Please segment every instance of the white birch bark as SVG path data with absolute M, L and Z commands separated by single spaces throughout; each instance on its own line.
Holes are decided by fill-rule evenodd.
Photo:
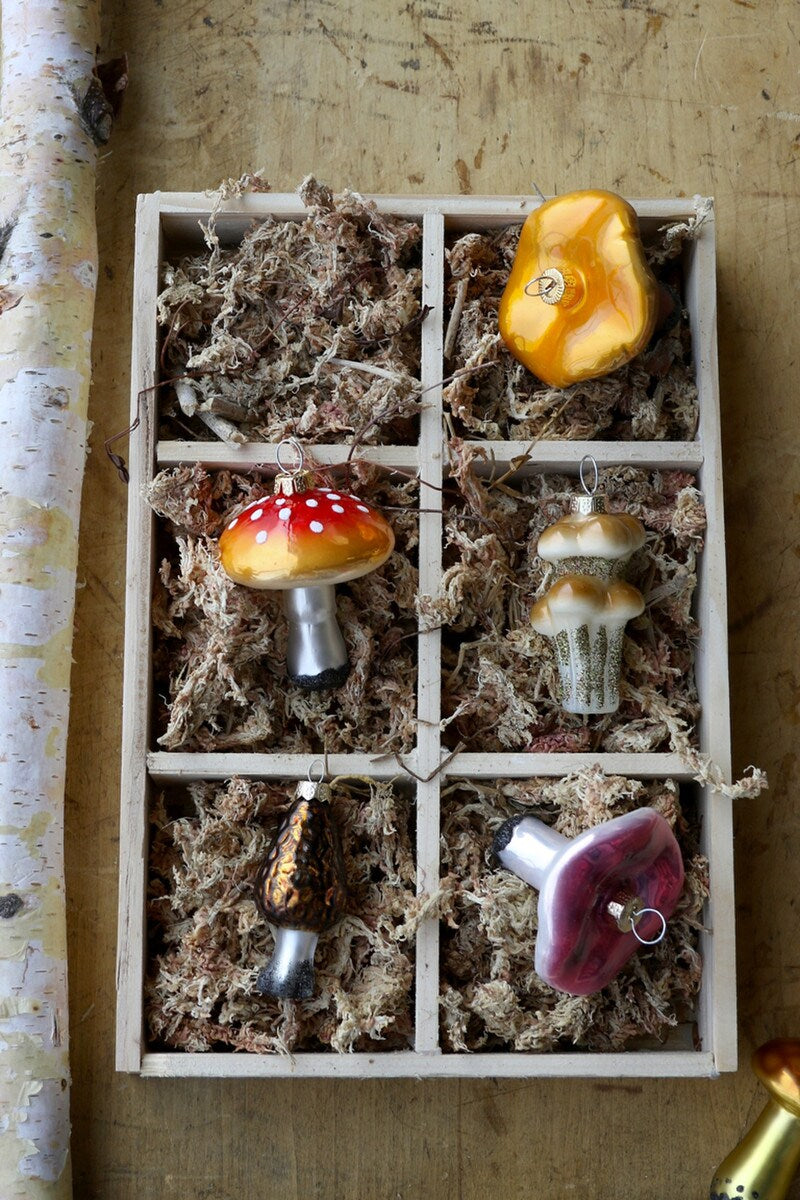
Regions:
M 94 125 L 103 102 L 92 74 L 98 31 L 98 0 L 3 0 L 0 150 L 0 1197 L 5 1200 L 71 1197 L 69 1154 L 69 1090 L 65 904 L 63 878 L 63 801 L 80 494 L 84 464 L 96 267 Z

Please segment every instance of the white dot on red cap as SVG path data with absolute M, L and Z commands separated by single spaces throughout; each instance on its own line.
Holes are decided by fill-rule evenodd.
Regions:
M 341 495 L 332 492 L 327 494 L 327 498 L 330 500 L 337 500 L 341 499 Z
M 234 517 L 230 522 L 228 526 L 228 529 L 232 529 L 237 525 L 238 521 L 238 517 Z
M 366 506 L 362 504 L 357 504 L 357 506 L 358 510 L 367 513 L 369 512 L 369 508 Z
M 275 500 L 275 506 L 278 507 L 282 506 L 286 503 L 286 499 L 282 497 Z
M 315 520 L 310 522 L 310 528 L 313 532 L 317 533 L 321 533 L 323 531 L 324 527 L 322 523 Z
M 290 508 L 283 508 L 279 513 L 279 519 L 284 521 L 288 521 L 290 514 Z
M 255 521 L 259 520 L 263 515 L 264 511 L 262 507 L 258 507 L 250 516 L 250 520 Z
M 333 511 L 340 514 L 344 513 L 344 508 L 339 504 L 334 504 L 331 506 Z
M 268 535 L 268 531 L 261 529 L 256 535 L 255 541 L 259 544 L 262 544 L 266 542 Z
M 318 506 L 318 502 L 316 499 L 310 498 L 305 501 L 305 504 L 309 507 L 314 508 Z

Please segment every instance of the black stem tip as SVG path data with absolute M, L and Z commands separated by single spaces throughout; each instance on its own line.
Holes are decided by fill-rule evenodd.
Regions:
M 337 689 L 344 684 L 350 672 L 350 665 L 347 661 L 341 666 L 334 668 L 329 668 L 316 675 L 291 675 L 292 682 L 303 689 L 311 691 L 323 691 Z
M 272 961 L 260 973 L 256 982 L 256 988 L 263 995 L 283 999 L 300 1000 L 310 998 L 314 990 L 314 967 L 309 961 L 304 960 L 294 965 L 286 974 L 276 975 Z
M 491 849 L 491 854 L 495 860 L 499 860 L 500 855 L 510 842 L 518 825 L 524 818 L 524 814 L 519 814 L 504 822 L 498 830 L 493 841 Z

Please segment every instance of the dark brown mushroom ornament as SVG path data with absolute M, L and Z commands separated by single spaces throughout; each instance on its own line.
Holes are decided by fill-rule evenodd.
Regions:
M 644 808 L 612 819 L 586 831 L 571 841 L 533 816 L 518 816 L 504 823 L 496 835 L 492 851 L 502 865 L 539 890 L 538 927 L 534 963 L 538 975 L 553 988 L 575 995 L 586 995 L 599 990 L 611 982 L 640 945 L 656 944 L 665 935 L 667 918 L 673 913 L 683 887 L 684 869 L 680 850 L 668 822 L 653 809 Z
M 319 935 L 334 926 L 344 913 L 347 898 L 345 874 L 339 833 L 330 807 L 331 791 L 328 785 L 312 778 L 309 771 L 309 779 L 298 783 L 295 799 L 279 828 L 256 878 L 255 891 L 257 907 L 272 928 L 276 945 L 271 960 L 258 976 L 256 987 L 262 994 L 296 1001 L 310 997 L 314 990 L 314 957 Z
M 218 542 L 222 568 L 234 582 L 258 589 L 282 590 L 288 626 L 287 673 L 296 684 L 310 690 L 323 690 L 342 686 L 349 672 L 348 655 L 335 612 L 335 585 L 358 578 L 383 565 L 394 549 L 394 533 L 384 516 L 357 496 L 317 485 L 313 473 L 303 470 L 303 450 L 293 438 L 279 443 L 277 458 L 279 468 L 283 468 L 282 457 L 291 446 L 299 461 L 294 469 L 276 475 L 273 495 L 254 501 L 229 521 Z

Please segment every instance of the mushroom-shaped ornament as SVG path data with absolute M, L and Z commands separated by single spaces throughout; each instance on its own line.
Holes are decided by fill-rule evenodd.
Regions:
M 537 552 L 541 558 L 552 565 L 558 574 L 573 573 L 589 574 L 608 579 L 620 577 L 632 554 L 645 544 L 645 531 L 640 521 L 628 513 L 611 513 L 607 512 L 605 496 L 592 493 L 572 496 L 572 510 L 546 529 L 538 540 Z
M 608 513 L 604 496 L 597 494 L 598 476 L 596 460 L 586 455 L 579 468 L 583 494 L 572 497 L 572 510 L 546 529 L 539 538 L 537 552 L 552 567 L 556 580 L 545 595 L 538 600 L 530 614 L 534 630 L 554 640 L 560 683 L 560 703 L 568 713 L 596 714 L 615 712 L 620 705 L 619 689 L 625 624 L 644 610 L 644 600 L 640 592 L 621 577 L 632 554 L 643 546 L 646 537 L 643 525 L 629 513 Z M 595 474 L 590 488 L 583 475 L 587 462 L 591 463 Z
M 620 704 L 619 690 L 624 632 L 627 621 L 643 612 L 645 602 L 640 592 L 627 582 L 619 580 L 607 582 L 588 575 L 563 575 L 536 604 L 531 613 L 531 623 L 536 631 L 551 638 L 554 643 L 559 673 L 560 703 L 567 713 L 598 714 L 615 712 Z
M 575 995 L 585 995 L 599 990 L 612 981 L 640 944 L 655 944 L 662 939 L 683 887 L 684 871 L 680 850 L 667 821 L 653 809 L 645 808 L 612 819 L 569 840 L 533 816 L 518 816 L 504 823 L 496 835 L 492 850 L 502 865 L 539 890 L 538 925 L 534 964 L 539 976 L 554 988 Z
M 305 689 L 320 690 L 341 686 L 349 672 L 348 655 L 335 613 L 335 585 L 361 577 L 385 563 L 394 548 L 394 533 L 383 515 L 354 495 L 317 485 L 313 473 L 302 470 L 302 450 L 291 438 L 278 446 L 278 465 L 283 447 L 292 444 L 299 456 L 298 465 L 293 471 L 276 475 L 273 495 L 253 502 L 228 523 L 219 540 L 220 559 L 227 574 L 236 582 L 257 589 L 282 589 L 288 625 L 287 670 L 293 681 Z
M 654 331 L 659 305 L 658 286 L 646 261 L 634 209 L 618 195 L 602 190 L 586 190 L 563 195 L 546 202 L 532 212 L 523 226 L 514 263 L 499 308 L 499 330 L 510 352 L 547 385 L 559 388 L 609 373 L 643 351 Z
M 346 883 L 339 835 L 330 808 L 331 788 L 322 782 L 309 780 L 298 783 L 296 798 L 282 822 L 256 878 L 256 904 L 275 934 L 275 948 L 271 960 L 259 975 L 256 986 L 262 994 L 297 1000 L 311 997 L 314 989 L 313 961 L 319 934 L 333 926 L 343 914 L 346 903 Z
M 718 1168 L 710 1189 L 710 1200 L 784 1200 L 800 1163 L 800 1039 L 776 1039 L 763 1045 L 755 1051 L 752 1060 L 753 1070 L 770 1095 L 767 1105 L 744 1138 Z

